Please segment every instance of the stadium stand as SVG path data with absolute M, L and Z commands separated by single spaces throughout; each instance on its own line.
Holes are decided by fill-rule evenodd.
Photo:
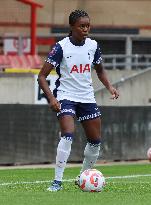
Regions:
M 40 56 L 38 55 L 20 55 L 22 56 L 16 55 L 0 55 L 0 70 L 4 70 L 3 71 L 7 68 L 11 68 L 28 69 L 37 69 L 41 68 L 42 64 L 42 61 Z

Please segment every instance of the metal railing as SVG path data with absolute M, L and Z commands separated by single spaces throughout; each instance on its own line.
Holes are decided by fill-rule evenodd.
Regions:
M 145 69 L 149 67 L 151 67 L 151 54 L 136 54 L 130 55 L 122 54 L 114 54 L 110 55 L 103 55 L 103 62 L 106 69 L 122 69 L 120 70 L 129 69 L 127 70 L 136 69 Z M 24 52 L 24 48 L 25 40 L 27 45 L 27 41 L 30 48 L 29 41 L 26 40 L 29 40 L 31 38 L 28 36 L 16 35 L 16 34 L 14 35 L 6 35 L 2 37 L 0 37 L 0 42 L 4 44 L 4 40 L 8 39 L 10 40 L 14 40 L 13 46 L 15 44 L 17 48 L 18 55 L 22 55 Z M 51 37 L 59 36 L 59 34 L 51 34 Z M 60 34 L 61 38 L 62 37 L 66 34 Z M 46 39 L 49 36 L 45 37 L 43 36 L 42 38 Z M 4 48 L 4 54 L 6 54 L 7 53 Z M 47 55 L 47 51 L 46 50 L 45 56 Z M 39 36 L 40 39 L 41 36 Z M 98 37 L 100 36 L 99 34 Z M 113 34 L 112 37 L 114 36 Z M 121 37 L 123 37 L 122 35 Z M 50 39 L 50 36 L 49 37 Z M 126 39 L 126 36 L 125 37 Z
M 144 54 L 144 55 L 137 54 L 128 56 L 126 55 L 120 55 L 116 54 L 118 55 L 103 55 L 103 63 L 106 69 L 138 69 L 144 69 L 150 67 L 151 67 L 151 55 Z

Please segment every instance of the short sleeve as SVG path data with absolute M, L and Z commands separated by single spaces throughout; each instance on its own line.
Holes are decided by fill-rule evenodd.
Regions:
M 61 45 L 58 43 L 56 43 L 53 47 L 51 51 L 50 51 L 46 60 L 46 62 L 52 64 L 55 68 L 59 65 L 60 65 L 61 62 L 63 57 L 63 51 Z
M 100 64 L 102 62 L 101 51 L 101 50 L 98 44 L 97 43 L 97 48 L 95 52 L 93 63 L 93 65 Z

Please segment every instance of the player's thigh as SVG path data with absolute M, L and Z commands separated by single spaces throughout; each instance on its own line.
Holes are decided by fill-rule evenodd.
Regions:
M 65 99 L 66 100 L 61 100 L 60 103 L 61 107 L 60 108 L 60 112 L 57 113 L 57 115 L 60 125 L 62 135 L 64 133 L 73 133 L 75 128 L 74 129 L 74 125 L 75 109 L 76 103 L 72 101 L 67 100 Z
M 92 140 L 96 140 L 101 138 L 101 120 L 99 116 L 98 118 L 87 120 L 81 122 L 81 123 L 83 127 L 87 138 Z
M 75 128 L 74 121 L 74 116 L 68 115 L 63 115 L 59 117 L 59 122 L 61 130 L 62 135 L 64 133 L 74 133 Z

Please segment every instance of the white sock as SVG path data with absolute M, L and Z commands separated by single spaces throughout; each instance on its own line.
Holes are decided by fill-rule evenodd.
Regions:
M 73 138 L 72 134 L 68 133 L 69 134 L 65 134 L 62 138 L 61 136 L 61 139 L 58 145 L 57 150 L 56 162 L 55 173 L 55 180 L 60 181 L 62 181 L 64 171 L 68 158 L 70 154 L 72 141 L 72 136 Z
M 86 145 L 84 152 L 84 158 L 82 168 L 80 172 L 81 173 L 86 170 L 89 169 L 93 168 L 93 167 L 97 160 L 99 155 L 100 148 L 100 144 L 92 144 L 88 142 Z

